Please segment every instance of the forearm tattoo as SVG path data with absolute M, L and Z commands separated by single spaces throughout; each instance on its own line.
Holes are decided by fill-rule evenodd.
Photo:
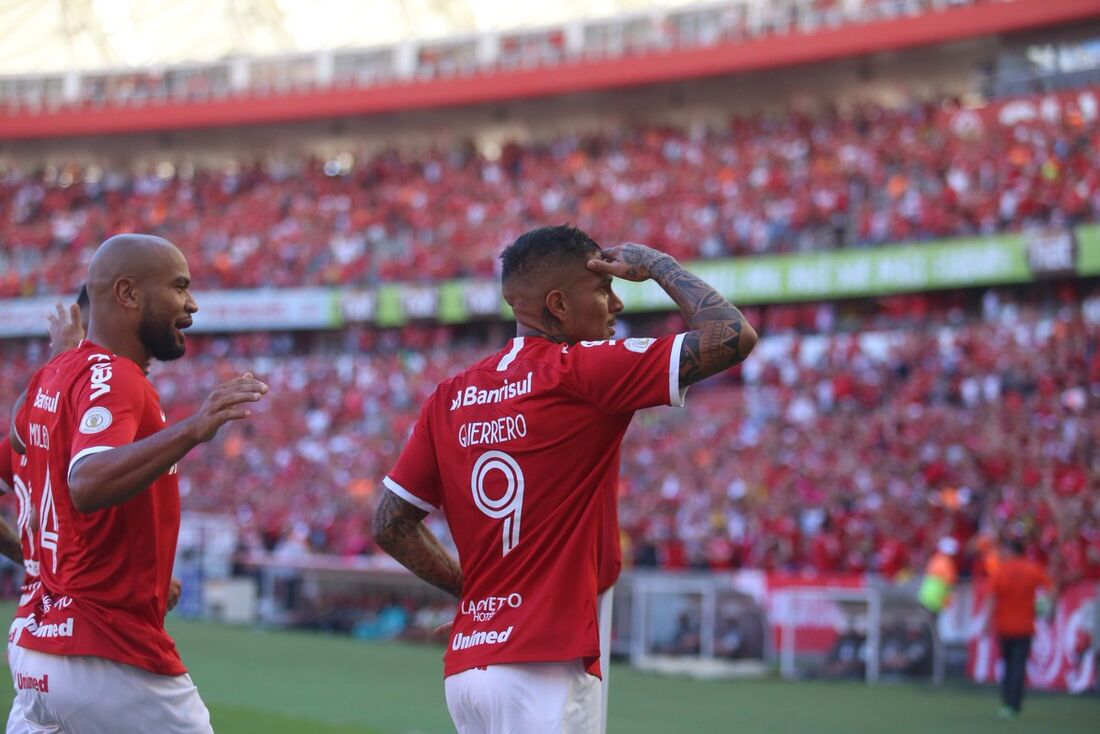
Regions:
M 708 284 L 682 267 L 675 259 L 663 253 L 644 246 L 629 245 L 623 248 L 622 259 L 633 267 L 645 267 L 652 278 L 665 290 L 678 306 L 693 330 L 685 336 L 682 347 L 680 366 L 680 381 L 682 386 L 686 386 L 727 369 L 745 359 L 753 346 L 755 338 L 744 342 L 741 337 L 747 323 L 740 311 Z
M 392 492 L 385 490 L 379 503 L 372 524 L 372 531 L 377 544 L 396 560 L 423 580 L 456 597 L 461 597 L 462 587 L 462 573 L 458 561 L 449 554 L 427 527 L 421 523 L 427 513 L 402 499 Z

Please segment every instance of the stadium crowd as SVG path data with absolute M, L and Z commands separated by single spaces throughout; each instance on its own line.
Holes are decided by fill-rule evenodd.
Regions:
M 624 443 L 620 509 L 626 564 L 672 568 L 759 568 L 799 572 L 874 572 L 898 579 L 920 572 L 941 536 L 953 535 L 975 560 L 978 532 L 1005 529 L 1029 538 L 1033 555 L 1052 562 L 1060 583 L 1100 578 L 1100 451 L 1100 288 L 1088 292 L 1067 285 L 1053 308 L 988 290 L 977 312 L 967 314 L 940 297 L 910 296 L 894 306 L 897 316 L 847 332 L 829 328 L 831 306 L 805 306 L 753 317 L 766 334 L 751 360 L 710 387 L 695 386 L 684 410 L 662 409 L 641 412 Z M 268 550 L 287 557 L 312 553 L 349 555 L 377 553 L 367 531 L 383 475 L 392 466 L 422 400 L 439 380 L 493 348 L 482 340 L 459 344 L 446 328 L 418 328 L 397 332 L 349 332 L 338 354 L 300 355 L 287 336 L 195 337 L 187 359 L 155 366 L 152 377 L 171 418 L 190 414 L 215 383 L 250 368 L 270 384 L 272 399 L 259 405 L 260 419 L 226 427 L 215 442 L 189 454 L 180 474 L 184 509 L 233 514 L 241 529 L 242 550 Z M 8 346 L 0 376 L 0 394 L 7 405 L 43 353 L 39 342 Z M 681 328 L 674 317 L 662 317 L 655 333 Z M 445 523 L 436 516 L 432 529 L 445 535 Z
M 341 154 L 328 161 L 289 156 L 247 163 L 227 162 L 219 171 L 165 162 L 143 173 L 73 166 L 33 172 L 0 171 L 0 298 L 75 291 L 94 247 L 111 232 L 142 231 L 163 235 L 183 248 L 203 289 L 373 283 L 382 280 L 436 279 L 493 274 L 497 254 L 517 233 L 549 221 L 571 221 L 608 242 L 642 241 L 684 260 L 870 245 L 1100 220 L 1100 123 L 1082 114 L 978 127 L 951 127 L 939 104 L 915 104 L 898 109 L 869 106 L 844 114 L 762 116 L 732 120 L 724 129 L 687 131 L 650 127 L 603 135 L 565 135 L 541 143 L 509 144 L 490 158 L 469 146 L 418 153 Z

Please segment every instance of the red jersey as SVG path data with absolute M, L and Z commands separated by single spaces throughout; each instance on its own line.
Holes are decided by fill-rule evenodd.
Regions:
M 618 483 L 614 482 L 611 491 L 605 493 L 600 501 L 603 505 L 602 516 L 599 521 L 600 529 L 600 537 L 598 543 L 598 592 L 602 594 L 613 586 L 621 573 L 622 565 L 622 554 L 618 513 Z M 614 463 L 617 468 L 620 464 L 621 450 L 616 449 Z
M 1036 593 L 1040 588 L 1050 588 L 1052 584 L 1042 567 L 1027 558 L 1012 557 L 999 561 L 991 572 L 991 588 L 994 600 L 993 624 L 995 632 L 1000 636 L 1030 636 L 1034 634 L 1034 628 Z
M 39 586 L 37 552 L 34 536 L 37 525 L 29 489 L 26 481 L 27 459 L 25 455 L 18 454 L 11 445 L 9 438 L 5 437 L 0 443 L 0 490 L 14 493 L 17 501 L 17 529 L 20 539 L 24 570 L 23 582 L 20 591 L 19 606 L 14 617 L 25 617 L 31 610 L 33 600 Z
M 636 409 L 684 402 L 678 379 L 682 335 L 654 339 L 628 339 L 560 345 L 543 338 L 517 338 L 505 349 L 439 385 L 424 405 L 399 462 L 384 481 L 389 490 L 425 511 L 443 508 L 459 553 L 464 583 L 445 662 L 445 676 L 488 664 L 565 661 L 584 657 L 591 672 L 598 674 L 599 643 L 597 597 L 601 557 L 601 541 L 618 480 L 620 443 Z
M 20 637 L 18 645 L 45 653 L 101 657 L 166 676 L 186 673 L 175 646 L 163 626 L 179 528 L 180 505 L 176 467 L 158 478 L 148 488 L 119 505 L 87 513 L 78 512 L 72 504 L 68 483 L 69 473 L 79 459 L 138 441 L 162 430 L 166 422 L 157 394 L 137 364 L 84 340 L 79 346 L 56 357 L 32 377 L 24 407 L 16 417 L 16 429 L 28 452 L 27 482 L 39 517 L 38 555 L 42 593 L 36 599 L 32 622 Z

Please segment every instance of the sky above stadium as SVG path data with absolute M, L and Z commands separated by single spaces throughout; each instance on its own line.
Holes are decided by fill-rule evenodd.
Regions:
M 519 0 L 0 0 L 0 75 L 151 66 L 193 61 L 211 61 L 235 55 L 264 55 L 335 48 L 349 48 L 384 44 L 412 38 L 435 38 L 459 34 L 555 24 L 574 19 L 612 16 L 628 12 L 692 4 L 692 0 L 554 0 L 550 3 Z

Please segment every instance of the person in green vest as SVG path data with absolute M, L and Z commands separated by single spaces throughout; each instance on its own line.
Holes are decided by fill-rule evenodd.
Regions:
M 958 577 L 956 558 L 959 550 L 959 542 L 953 537 L 948 536 L 940 539 L 937 544 L 937 551 L 928 562 L 918 593 L 918 602 L 934 615 L 938 615 L 949 604 L 952 591 Z

